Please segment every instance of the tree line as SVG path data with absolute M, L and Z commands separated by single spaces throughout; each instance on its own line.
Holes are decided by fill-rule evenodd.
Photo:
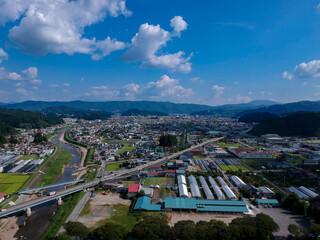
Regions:
M 202 221 L 195 223 L 189 220 L 176 222 L 173 227 L 170 227 L 167 221 L 167 216 L 164 214 L 160 214 L 146 215 L 133 227 L 131 231 L 127 231 L 124 227 L 116 223 L 109 222 L 93 230 L 86 228 L 82 223 L 76 222 L 69 222 L 65 224 L 66 233 L 61 234 L 58 238 L 59 240 L 70 239 L 76 237 L 82 239 L 114 240 L 129 239 L 147 240 L 154 239 L 162 240 L 160 239 L 170 240 L 176 239 L 191 240 L 204 239 L 227 240 L 266 240 L 272 238 L 272 234 L 279 230 L 279 226 L 275 223 L 273 219 L 267 215 L 260 213 L 254 217 L 246 216 L 234 219 L 229 225 L 219 220 L 211 220 L 210 222 Z

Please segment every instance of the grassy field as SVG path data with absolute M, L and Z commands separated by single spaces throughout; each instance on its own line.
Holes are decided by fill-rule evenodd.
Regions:
M 107 206 L 112 208 L 114 213 L 113 214 L 110 218 L 103 220 L 99 221 L 97 225 L 101 226 L 109 222 L 111 222 L 116 223 L 121 225 L 128 231 L 130 231 L 135 224 L 136 224 L 138 219 L 143 216 L 143 213 L 139 213 L 139 215 L 130 213 L 129 214 L 130 206 L 119 204 L 115 205 L 107 205 Z
M 107 164 L 106 168 L 104 169 L 107 171 L 116 171 L 121 167 L 119 166 L 123 163 L 113 163 L 111 164 Z
M 29 178 L 31 176 L 27 175 L 8 174 L 0 174 L 0 192 L 3 193 L 10 194 L 10 193 L 18 191 L 24 184 Z
M 129 146 L 125 146 L 124 148 L 116 152 L 118 154 L 120 154 L 126 151 L 130 152 L 136 148 L 137 147 Z M 130 143 L 129 145 L 131 145 Z
M 157 185 L 162 186 L 166 186 L 167 182 L 167 178 L 163 177 L 147 177 L 145 182 L 144 185 L 144 186 L 148 186 L 153 185 L 153 186 Z
M 90 148 L 87 152 L 87 155 L 86 155 L 84 164 L 85 166 L 89 164 L 90 163 L 92 163 L 94 151 L 94 148 Z
M 41 180 L 37 185 L 37 187 L 43 186 L 47 185 L 52 184 L 59 178 L 62 173 L 62 169 L 64 165 L 67 165 L 70 161 L 72 157 L 72 154 L 68 151 L 64 149 L 59 147 L 57 148 L 60 148 L 60 153 L 59 155 L 52 158 L 46 165 L 47 170 L 46 173 Z
M 220 170 L 227 171 L 231 169 L 226 165 L 220 165 L 218 166 L 222 169 Z
M 255 169 L 260 169 L 264 162 L 269 161 L 271 160 L 269 159 L 243 159 L 240 161 L 242 161 L 249 166 Z
M 24 160 L 35 159 L 40 158 L 36 155 L 24 155 L 20 157 L 19 160 Z
M 223 148 L 230 147 L 242 147 L 242 144 L 238 143 L 232 143 L 220 142 L 217 144 Z
M 241 165 L 219 165 L 220 168 L 224 171 L 229 171 L 227 170 L 235 171 L 242 170 L 244 171 L 249 170 L 247 168 Z

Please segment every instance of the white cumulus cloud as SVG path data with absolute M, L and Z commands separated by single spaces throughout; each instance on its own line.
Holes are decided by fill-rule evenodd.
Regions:
M 141 25 L 138 32 L 131 40 L 131 43 L 128 48 L 121 57 L 126 62 L 133 62 L 142 61 L 142 67 L 147 67 L 164 68 L 169 69 L 173 71 L 186 73 L 191 71 L 191 64 L 189 61 L 192 55 L 191 53 L 188 58 L 184 58 L 184 54 L 183 50 L 173 54 L 167 54 L 159 55 L 160 51 L 172 37 L 179 36 L 181 31 L 186 29 L 187 25 L 181 17 L 177 16 L 171 20 L 171 25 L 174 29 L 173 34 L 161 28 L 160 25 L 153 25 L 146 23 Z
M 0 49 L 0 63 L 3 61 L 8 59 L 8 55 L 1 47 Z
M 9 12 L 0 17 L 0 22 L 5 23 L 5 22 L 18 20 L 17 25 L 10 29 L 9 34 L 9 39 L 17 44 L 23 52 L 39 55 L 45 55 L 49 53 L 59 54 L 64 53 L 71 55 L 75 53 L 95 54 L 95 50 L 102 56 L 108 55 L 112 51 L 119 49 L 119 44 L 116 40 L 109 37 L 102 41 L 97 41 L 94 37 L 90 39 L 84 37 L 84 28 L 104 20 L 106 16 L 116 17 L 121 14 L 127 16 L 131 15 L 131 12 L 126 9 L 125 4 L 125 0 L 101 0 L 97 1 L 79 0 L 72 1 L 66 0 L 31 0 L 27 1 L 9 0 L 2 0 L 2 6 Z M 93 58 L 97 58 L 96 54 Z
M 183 19 L 181 16 L 175 16 L 170 22 L 170 26 L 173 27 L 174 31 L 174 35 L 175 34 L 178 36 L 180 36 L 181 31 L 182 31 L 186 30 L 188 25 Z
M 192 65 L 189 61 L 191 58 L 192 54 L 188 57 L 186 58 L 182 57 L 186 54 L 182 51 L 181 51 L 174 54 L 170 54 L 158 56 L 153 56 L 144 62 L 142 64 L 143 67 L 152 67 L 165 68 L 170 69 L 175 72 L 182 72 L 187 73 L 191 71 L 191 65 Z
M 320 78 L 320 60 L 312 60 L 314 61 L 307 62 L 303 62 L 296 66 L 295 67 L 293 73 L 291 74 L 286 71 L 283 74 L 283 78 L 286 78 L 290 80 L 296 78 L 296 79 L 301 78 Z
M 22 71 L 22 73 L 24 76 L 24 78 L 29 80 L 30 79 L 36 79 L 38 75 L 38 69 L 35 67 L 30 67 L 27 69 Z

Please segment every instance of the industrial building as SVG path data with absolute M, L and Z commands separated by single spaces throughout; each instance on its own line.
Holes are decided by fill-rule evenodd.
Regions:
M 165 199 L 164 210 L 167 211 L 191 212 L 208 213 L 216 213 L 239 214 L 243 214 L 249 211 L 244 201 L 230 201 L 208 200 L 202 200 L 194 198 L 180 198 L 166 197 Z
M 259 197 L 262 198 L 272 198 L 276 195 L 275 194 L 272 190 L 267 187 L 263 186 L 259 187 Z
M 311 198 L 317 198 L 319 195 L 318 194 L 303 186 L 301 186 L 297 189 L 300 191 L 305 194 Z
M 178 182 L 179 196 L 182 197 L 188 197 L 188 192 L 187 187 L 186 183 L 187 185 L 186 179 L 184 175 L 178 175 L 177 178 Z
M 218 177 L 216 178 L 218 182 L 222 188 L 224 192 L 227 196 L 229 200 L 236 200 L 238 199 L 236 195 L 234 193 L 225 182 L 221 177 Z
M 208 180 L 210 183 L 219 201 L 220 200 L 225 200 L 225 196 L 224 195 L 214 180 L 210 175 L 208 178 Z
M 192 197 L 197 198 L 201 198 L 201 195 L 200 190 L 195 177 L 192 175 L 191 174 L 188 178 L 189 183 L 192 196 Z
M 207 199 L 212 199 L 210 200 L 214 199 L 214 197 L 204 177 L 202 176 L 200 176 L 199 179 L 200 182 L 203 190 L 205 194 Z
M 236 187 L 241 188 L 239 187 L 244 187 L 246 184 L 237 176 L 231 176 L 230 178 L 232 182 L 233 182 Z
M 161 205 L 155 204 L 151 204 L 151 198 L 146 196 L 143 196 L 138 198 L 134 208 L 134 210 L 151 211 L 160 211 L 161 209 Z
M 279 203 L 277 199 L 256 199 L 255 202 L 256 202 L 258 206 L 267 206 L 278 207 L 279 205 Z
M 305 194 L 299 190 L 292 186 L 288 188 L 289 191 L 294 193 L 301 199 L 305 200 L 309 199 L 309 196 Z

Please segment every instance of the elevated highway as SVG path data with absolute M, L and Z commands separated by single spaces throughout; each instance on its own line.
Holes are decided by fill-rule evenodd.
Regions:
M 151 167 L 151 166 L 161 164 L 179 156 L 180 155 L 191 150 L 198 148 L 210 143 L 219 141 L 223 139 L 223 137 L 219 137 L 221 138 L 216 138 L 208 140 L 200 144 L 195 145 L 187 149 L 177 152 L 165 157 L 131 169 L 122 170 L 95 180 L 90 182 L 87 182 L 73 186 L 69 188 L 59 191 L 55 195 L 49 196 L 45 196 L 39 197 L 35 199 L 21 203 L 13 206 L 0 213 L 0 218 L 6 217 L 17 213 L 21 211 L 28 210 L 28 208 L 30 212 L 30 208 L 50 201 L 60 199 L 65 196 L 90 188 L 97 185 L 101 182 L 112 180 L 131 173 L 138 172 L 144 169 Z

